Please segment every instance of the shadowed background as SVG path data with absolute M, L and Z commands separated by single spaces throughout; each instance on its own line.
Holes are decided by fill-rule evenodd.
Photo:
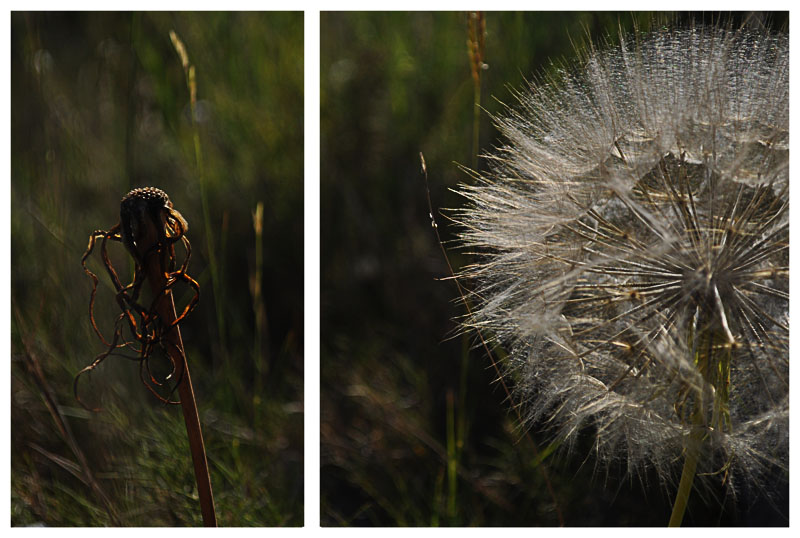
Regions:
M 81 378 L 80 398 L 104 411 L 92 414 L 79 406 L 71 392 L 74 375 L 104 349 L 87 318 L 91 283 L 79 264 L 92 230 L 108 230 L 119 221 L 119 201 L 132 187 L 162 187 L 189 223 L 193 253 L 188 272 L 201 284 L 200 304 L 181 327 L 204 433 L 219 524 L 240 526 L 303 525 L 303 227 L 303 13 L 107 13 L 15 13 L 11 16 L 12 69 L 11 150 L 12 349 L 11 372 L 11 525 L 84 525 L 199 525 L 200 513 L 181 408 L 160 404 L 140 383 L 138 363 L 111 355 L 95 372 Z M 95 315 L 100 327 L 109 338 L 118 310 L 97 250 L 88 265 L 100 278 Z M 197 103 L 193 122 L 188 79 L 169 36 L 172 29 L 183 42 L 196 72 Z M 122 278 L 129 281 L 132 267 L 120 243 L 109 243 L 109 253 Z M 178 288 L 175 301 L 185 304 L 191 291 Z M 155 369 L 165 368 L 163 355 L 152 360 Z
M 486 165 L 472 153 L 474 87 L 467 50 L 468 28 L 466 13 L 323 13 L 321 17 L 321 271 L 321 429 L 321 520 L 324 525 L 503 525 L 666 525 L 673 501 L 651 476 L 632 477 L 593 468 L 590 434 L 572 457 L 541 454 L 548 441 L 538 432 L 523 433 L 489 359 L 474 337 L 457 334 L 457 320 L 464 312 L 449 272 L 431 226 L 418 153 L 425 155 L 435 218 L 454 268 L 470 260 L 453 242 L 455 230 L 442 213 L 465 202 L 448 189 L 472 179 L 458 165 L 481 169 Z M 553 13 L 487 13 L 482 87 L 479 148 L 484 152 L 501 143 L 487 115 L 503 112 L 502 102 L 514 104 L 513 90 L 523 89 L 526 79 L 546 73 L 589 42 L 618 42 L 618 29 L 650 28 L 653 14 Z M 788 487 L 779 492 L 777 508 L 762 499 L 720 499 L 721 491 L 691 497 L 685 525 L 786 525 L 788 521 Z M 734 15 L 734 23 L 760 24 L 761 16 Z M 773 25 L 780 27 L 789 15 L 772 15 Z M 717 21 L 718 14 L 691 16 L 696 20 Z

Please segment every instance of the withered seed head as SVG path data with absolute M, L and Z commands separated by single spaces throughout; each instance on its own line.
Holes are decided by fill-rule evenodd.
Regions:
M 184 219 L 174 208 L 166 193 L 158 188 L 150 187 L 133 189 L 121 201 L 120 215 L 122 240 L 125 245 L 134 256 L 140 259 L 149 248 L 163 240 L 170 220 L 179 222 L 181 227 L 180 234 L 185 233 L 188 227 Z
M 169 198 L 163 190 L 153 187 L 144 187 L 142 188 L 137 188 L 130 191 L 122 200 L 123 205 L 130 202 L 132 200 L 158 200 L 162 205 L 171 204 Z

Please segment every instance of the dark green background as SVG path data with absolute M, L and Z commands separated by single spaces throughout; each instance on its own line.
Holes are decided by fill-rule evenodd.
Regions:
M 453 242 L 455 229 L 441 213 L 465 202 L 449 190 L 470 178 L 458 165 L 472 166 L 473 86 L 467 53 L 467 15 L 463 13 L 323 13 L 321 17 L 321 237 L 322 521 L 324 525 L 667 525 L 672 500 L 653 476 L 625 477 L 615 469 L 595 469 L 590 453 L 590 433 L 571 457 L 556 454 L 537 467 L 533 442 L 542 450 L 547 440 L 535 430 L 525 436 L 488 359 L 473 336 L 457 335 L 457 320 L 464 312 L 438 245 L 431 226 L 418 154 L 424 152 L 436 220 L 455 268 L 470 261 Z M 653 14 L 581 13 L 488 13 L 481 105 L 480 148 L 486 152 L 502 142 L 488 117 L 514 101 L 512 91 L 523 88 L 526 80 L 552 72 L 553 64 L 575 57 L 575 47 L 585 48 L 588 34 L 595 43 L 617 40 L 617 29 L 650 28 Z M 704 500 L 694 494 L 684 524 L 786 525 L 788 521 L 787 488 L 781 487 L 775 509 L 757 495 L 719 501 L 711 490 Z M 720 20 L 719 14 L 679 15 L 680 20 Z M 759 24 L 760 17 L 736 13 L 733 23 Z M 772 16 L 777 26 L 787 23 L 787 14 Z M 546 468 L 554 493 L 549 494 L 542 468 Z M 673 18 L 658 16 L 657 26 Z
M 72 394 L 73 376 L 104 349 L 88 322 L 90 282 L 79 265 L 91 231 L 110 228 L 119 221 L 119 201 L 132 187 L 155 186 L 164 189 L 189 223 L 193 254 L 189 270 L 202 288 L 200 304 L 181 328 L 200 410 L 220 526 L 301 525 L 303 521 L 303 13 L 21 13 L 11 15 L 11 252 L 12 258 L 11 525 L 195 525 L 201 523 L 181 408 L 159 404 L 140 384 L 138 364 L 113 356 L 81 383 L 82 398 L 105 409 L 95 415 L 79 407 Z M 115 521 L 96 494 L 80 480 L 78 462 L 44 406 L 44 392 L 51 393 L 119 518 Z M 186 77 L 168 33 L 172 29 L 180 36 L 197 71 L 197 128 L 192 126 Z M 99 326 L 110 334 L 117 307 L 97 255 L 88 264 L 101 278 L 96 307 Z M 258 202 L 264 203 L 262 301 L 256 305 L 250 284 L 256 273 L 256 239 L 252 214 Z M 129 260 L 118 243 L 108 249 L 123 278 L 130 278 Z M 34 364 L 41 366 L 48 388 L 37 385 Z M 194 134 L 198 134 L 203 162 L 197 163 Z M 263 307 L 266 321 L 257 326 L 254 311 Z M 217 275 L 215 287 L 209 266 L 213 251 Z M 177 301 L 187 301 L 188 290 L 178 290 Z

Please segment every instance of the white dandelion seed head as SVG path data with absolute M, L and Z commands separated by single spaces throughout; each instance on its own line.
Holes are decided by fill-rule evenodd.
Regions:
M 734 484 L 738 481 L 757 481 L 772 468 L 788 468 L 789 82 L 788 35 L 700 27 L 624 37 L 616 48 L 588 54 L 579 64 L 518 94 L 520 105 L 495 120 L 507 143 L 488 157 L 491 170 L 460 189 L 468 204 L 454 213 L 463 246 L 479 258 L 460 275 L 473 282 L 474 313 L 466 323 L 509 351 L 504 373 L 513 381 L 515 402 L 523 408 L 526 427 L 547 428 L 568 447 L 588 428 L 599 461 L 625 466 L 631 472 L 654 468 L 666 483 L 674 482 L 689 430 L 699 421 L 704 429 L 704 453 L 698 473 Z M 693 421 L 692 408 L 701 410 Z

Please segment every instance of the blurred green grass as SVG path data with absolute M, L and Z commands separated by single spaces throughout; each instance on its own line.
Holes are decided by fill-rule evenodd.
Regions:
M 436 526 L 666 525 L 672 503 L 653 477 L 632 478 L 593 470 L 590 436 L 568 459 L 557 453 L 538 465 L 533 443 L 543 452 L 547 440 L 536 431 L 523 433 L 485 353 L 475 339 L 457 335 L 457 320 L 464 312 L 431 227 L 418 153 L 424 153 L 439 231 L 455 268 L 470 261 L 453 243 L 455 230 L 440 212 L 464 203 L 449 189 L 471 179 L 458 165 L 472 166 L 473 85 L 467 51 L 467 13 L 359 13 L 321 14 L 321 423 L 321 520 L 323 525 Z M 488 117 L 514 102 L 513 92 L 573 56 L 575 48 L 617 39 L 619 29 L 650 28 L 655 16 L 649 13 L 487 13 L 482 98 L 479 147 L 487 151 L 501 142 Z M 785 525 L 789 515 L 763 501 L 708 498 L 693 507 L 685 522 L 690 525 Z M 678 17 L 717 20 L 720 15 L 707 13 Z M 778 26 L 787 20 L 787 13 L 772 16 Z M 543 469 L 547 472 L 554 494 L 549 493 Z
M 82 410 L 72 395 L 73 376 L 104 349 L 88 322 L 88 305 L 91 282 L 79 267 L 91 231 L 110 228 L 119 221 L 119 201 L 132 187 L 153 186 L 163 188 L 189 222 L 193 253 L 189 271 L 202 285 L 201 302 L 182 328 L 203 427 L 220 526 L 303 525 L 303 13 L 14 13 L 11 18 L 11 151 L 12 357 L 11 525 L 102 525 L 159 526 L 200 524 L 200 513 L 181 410 L 159 404 L 141 385 L 137 363 L 112 357 L 80 384 L 82 398 L 105 409 L 96 415 Z M 193 125 L 185 76 L 168 34 L 173 29 L 181 38 L 196 69 L 198 101 Z M 102 278 L 95 310 L 99 325 L 109 334 L 117 306 L 97 256 L 88 265 Z M 85 454 L 102 495 L 88 485 L 69 437 Z M 131 275 L 130 263 L 118 243 L 108 248 L 123 277 Z M 48 393 L 72 435 L 61 435 L 46 402 Z M 255 235 L 253 215 L 259 202 L 264 204 L 263 233 Z M 193 137 L 198 133 L 203 167 L 198 169 Z M 217 286 L 212 285 L 209 244 L 217 267 Z M 253 293 L 256 275 L 261 274 L 261 300 Z M 203 210 L 201 178 L 208 205 L 207 217 Z M 179 291 L 178 300 L 188 300 L 188 290 Z M 257 256 L 257 237 L 264 255 Z

